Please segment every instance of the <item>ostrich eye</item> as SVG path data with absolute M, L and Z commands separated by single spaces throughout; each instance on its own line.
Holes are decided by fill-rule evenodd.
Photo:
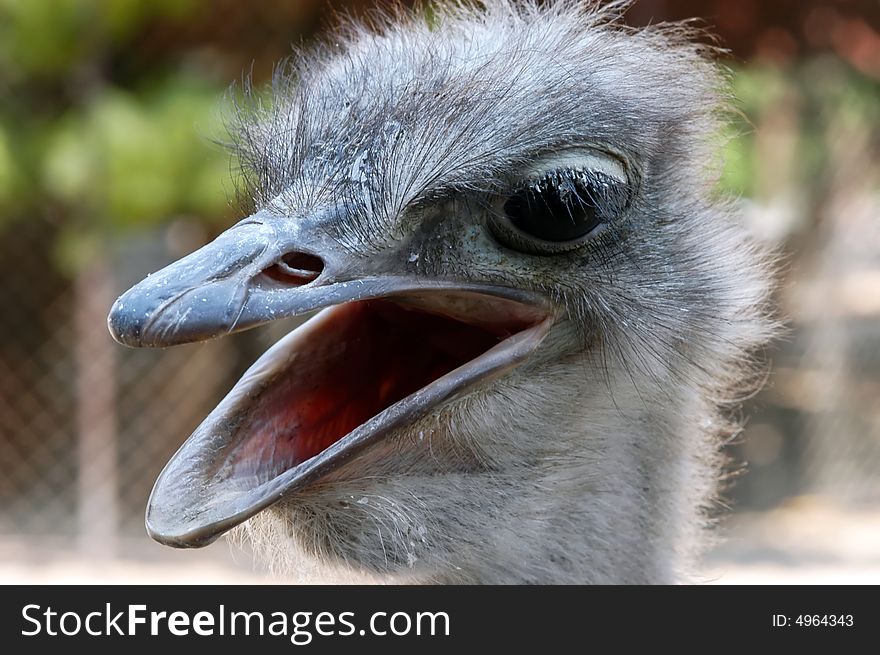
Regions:
M 593 158 L 593 165 L 556 168 L 528 178 L 514 187 L 490 222 L 490 227 L 500 241 L 511 248 L 535 254 L 551 254 L 570 250 L 586 242 L 617 217 L 626 207 L 629 197 L 629 190 L 622 167 L 619 163 Z
M 617 182 L 611 177 L 598 171 L 566 170 L 549 173 L 539 180 L 529 182 L 523 187 L 515 191 L 504 204 L 504 213 L 511 223 L 522 231 L 539 239 L 552 242 L 562 242 L 580 238 L 591 232 L 603 222 L 608 211 L 616 206 Z

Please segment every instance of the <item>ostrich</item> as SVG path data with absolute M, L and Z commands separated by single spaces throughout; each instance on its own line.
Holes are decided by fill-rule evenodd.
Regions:
M 152 538 L 174 547 L 201 547 L 237 527 L 278 566 L 306 561 L 387 581 L 433 583 L 662 583 L 693 580 L 722 469 L 720 447 L 736 427 L 726 414 L 751 380 L 752 355 L 773 327 L 765 311 L 769 267 L 714 189 L 715 136 L 725 100 L 723 78 L 681 25 L 632 30 L 618 23 L 624 4 L 490 0 L 437 9 L 392 11 L 368 27 L 353 21 L 323 46 L 297 59 L 275 77 L 271 102 L 245 102 L 233 125 L 233 147 L 241 162 L 252 213 L 211 243 L 145 279 L 118 299 L 108 318 L 113 337 L 127 346 L 164 346 L 209 339 L 285 317 L 321 310 L 262 355 L 166 465 L 151 495 L 145 523 Z

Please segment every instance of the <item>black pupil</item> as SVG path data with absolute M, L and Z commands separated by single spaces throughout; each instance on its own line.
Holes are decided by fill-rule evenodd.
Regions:
M 515 190 L 505 203 L 504 210 L 509 220 L 522 231 L 541 240 L 552 242 L 565 242 L 585 236 L 621 208 L 620 204 L 623 199 L 622 183 L 609 175 L 595 171 L 565 170 L 550 173 Z

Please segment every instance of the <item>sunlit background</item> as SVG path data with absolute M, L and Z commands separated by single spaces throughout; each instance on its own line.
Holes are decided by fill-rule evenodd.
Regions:
M 161 467 L 249 364 L 286 328 L 276 326 L 201 345 L 158 351 L 125 349 L 112 342 L 105 327 L 106 312 L 117 295 L 148 273 L 202 245 L 236 219 L 229 159 L 220 145 L 225 90 L 249 70 L 262 82 L 291 47 L 334 24 L 329 6 L 363 12 L 376 3 L 308 0 L 0 0 L 0 542 L 0 582 L 225 582 L 266 580 L 248 554 L 220 543 L 201 551 L 172 551 L 150 542 L 142 527 L 146 498 Z M 880 4 L 875 0 L 714 0 L 638 0 L 626 15 L 632 25 L 699 16 L 725 45 L 741 112 L 730 124 L 722 186 L 741 200 L 748 223 L 759 239 L 783 253 L 777 302 L 789 333 L 766 353 L 772 364 L 766 388 L 742 407 L 747 429 L 728 447 L 739 472 L 726 496 L 730 511 L 720 526 L 727 539 L 707 558 L 705 579 L 715 582 L 880 582 Z

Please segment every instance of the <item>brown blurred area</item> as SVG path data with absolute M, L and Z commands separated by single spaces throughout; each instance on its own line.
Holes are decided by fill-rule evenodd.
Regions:
M 334 25 L 336 10 L 369 17 L 375 1 L 134 0 L 130 2 L 1 0 L 0 5 L 0 255 L 4 264 L 0 326 L 0 581 L 248 581 L 264 579 L 245 553 L 234 557 L 222 543 L 201 552 L 176 552 L 154 545 L 143 532 L 143 512 L 152 483 L 168 458 L 252 361 L 290 326 L 277 325 L 209 343 L 158 351 L 132 351 L 115 345 L 104 328 L 108 307 L 118 294 L 147 273 L 198 247 L 236 219 L 227 155 L 212 140 L 221 138 L 224 89 L 247 73 L 264 83 L 280 59 Z M 788 333 L 767 350 L 768 380 L 765 390 L 742 405 L 747 429 L 728 447 L 736 473 L 725 498 L 733 513 L 723 526 L 730 539 L 710 556 L 706 577 L 723 582 L 880 582 L 880 299 L 880 4 L 874 0 L 636 0 L 625 16 L 633 26 L 695 17 L 723 49 L 739 105 L 728 129 L 722 190 L 739 198 L 745 219 L 761 241 L 781 253 L 777 303 Z
M 732 56 L 741 61 L 767 59 L 778 65 L 793 65 L 797 60 L 825 53 L 837 56 L 861 72 L 876 79 L 880 75 L 878 29 L 880 25 L 880 5 L 869 0 L 776 0 L 772 2 L 749 0 L 734 2 L 727 0 L 649 0 L 635 3 L 627 14 L 628 23 L 639 26 L 661 21 L 679 21 L 698 17 L 717 39 L 717 43 L 731 52 Z

